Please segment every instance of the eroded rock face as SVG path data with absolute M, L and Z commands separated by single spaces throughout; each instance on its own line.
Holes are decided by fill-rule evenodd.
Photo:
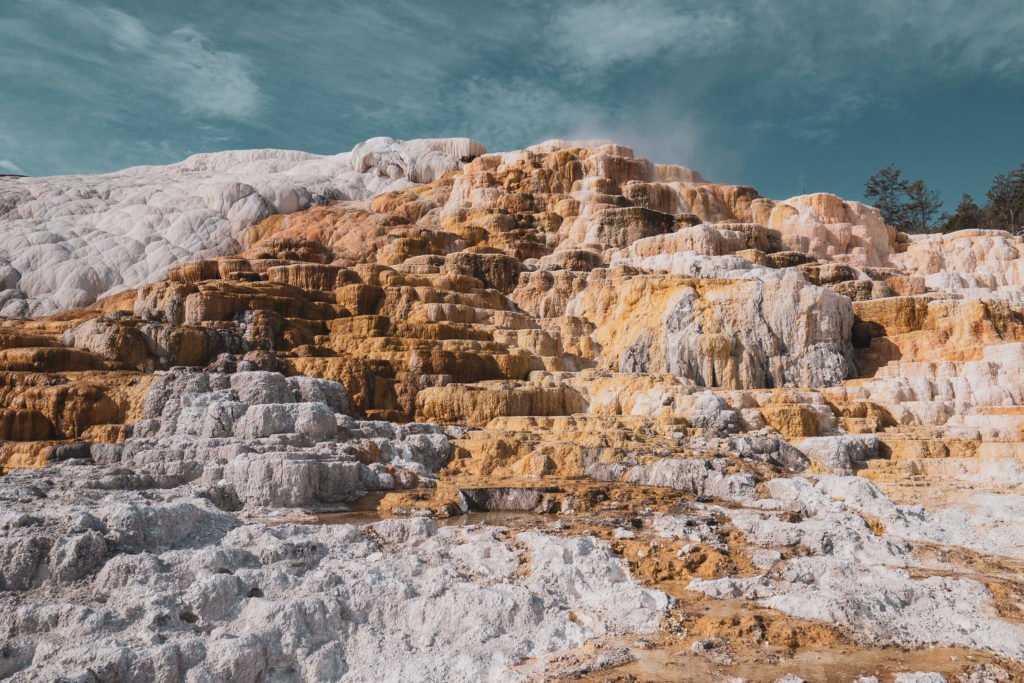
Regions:
M 785 279 L 750 279 L 723 283 L 679 278 L 614 273 L 592 283 L 567 306 L 567 314 L 589 320 L 596 326 L 591 336 L 600 346 L 602 361 L 625 373 L 667 373 L 694 380 L 700 386 L 736 389 L 792 386 L 815 387 L 836 385 L 853 372 L 852 349 L 848 341 L 853 323 L 853 312 L 849 300 L 823 288 L 812 286 L 798 276 Z
M 124 212 L 190 212 L 192 187 L 174 175 L 187 165 L 211 205 L 180 226 L 190 240 L 229 227 L 234 244 L 173 266 L 165 276 L 84 309 L 32 320 L 0 320 L 0 659 L 0 673 L 21 681 L 92 676 L 108 680 L 519 680 L 643 676 L 653 661 L 664 678 L 685 678 L 712 663 L 724 676 L 743 670 L 757 680 L 820 680 L 825 659 L 832 678 L 866 680 L 865 660 L 883 679 L 1009 680 L 1024 676 L 1019 569 L 1024 468 L 1024 312 L 1017 273 L 1022 239 L 995 230 L 911 238 L 884 225 L 876 210 L 823 193 L 774 202 L 748 187 L 710 183 L 689 168 L 653 164 L 619 144 L 556 142 L 494 155 L 465 140 L 400 143 L 379 138 L 332 159 L 259 152 L 196 157 L 174 168 L 134 170 L 88 182 L 112 183 L 110 196 L 77 198 L 69 220 L 107 221 L 108 205 Z M 156 173 L 172 176 L 141 210 L 121 184 Z M 13 291 L 24 282 L 9 271 L 0 278 Z
M 40 315 L 90 304 L 104 296 L 162 278 L 171 266 L 205 256 L 238 252 L 246 228 L 273 214 L 287 214 L 335 199 L 365 199 L 380 192 L 433 180 L 485 151 L 481 145 L 466 139 L 396 141 L 388 138 L 374 138 L 356 146 L 351 152 L 327 157 L 300 152 L 261 150 L 199 154 L 177 164 L 134 168 L 106 175 L 19 179 L 5 182 L 0 209 L 0 316 Z

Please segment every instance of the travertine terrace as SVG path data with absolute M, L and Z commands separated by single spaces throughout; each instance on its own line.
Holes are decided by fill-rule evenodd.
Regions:
M 652 163 L 620 145 L 557 141 L 494 155 L 470 139 L 398 142 L 376 138 L 337 158 L 268 151 L 194 157 L 182 164 L 89 178 L 0 179 L 0 354 L 0 673 L 14 680 L 319 681 L 717 680 L 1010 681 L 1024 675 L 1024 433 L 1024 240 L 999 230 L 910 237 L 885 225 L 876 209 L 827 194 L 768 200 L 751 188 L 706 181 L 696 170 Z M 98 234 L 154 247 L 113 260 Z

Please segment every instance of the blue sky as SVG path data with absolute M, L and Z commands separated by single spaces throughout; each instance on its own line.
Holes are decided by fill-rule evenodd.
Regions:
M 0 0 L 0 171 L 35 175 L 107 171 L 131 165 L 177 161 L 192 152 L 272 146 L 333 154 L 375 134 L 402 138 L 467 135 L 495 150 L 517 148 L 552 137 L 599 137 L 624 142 L 657 161 L 688 164 L 712 180 L 752 184 L 767 196 L 784 197 L 805 191 L 828 191 L 859 199 L 866 176 L 891 161 L 939 189 L 950 208 L 965 190 L 981 196 L 994 175 L 1024 162 L 1024 11 L 1019 0 L 718 0 L 567 0 L 563 2 L 400 1 L 375 3 L 340 0 Z

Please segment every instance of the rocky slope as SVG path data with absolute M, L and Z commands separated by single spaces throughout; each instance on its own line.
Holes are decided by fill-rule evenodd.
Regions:
M 750 188 L 706 182 L 696 171 L 637 158 L 626 147 L 554 141 L 512 153 L 489 154 L 470 140 L 399 142 L 377 139 L 336 158 L 261 152 L 195 157 L 179 165 L 76 180 L 2 181 L 0 203 L 15 226 L 6 315 L 53 314 L 0 321 L 0 631 L 0 674 L 16 680 L 730 680 L 1011 680 L 1024 674 L 1022 439 L 1024 350 L 1024 240 L 996 230 L 911 238 L 884 225 L 875 209 L 822 194 L 771 201 Z M 141 252 L 118 256 L 137 267 L 84 289 L 82 274 L 111 258 L 89 229 L 116 224 L 161 254 L 139 268 Z M 37 260 L 19 260 L 38 229 L 50 233 Z M 74 278 L 55 278 L 47 258 L 66 259 Z
M 30 316 L 91 304 L 99 298 L 164 277 L 169 267 L 200 257 L 237 252 L 245 229 L 270 215 L 289 213 L 334 200 L 366 199 L 377 193 L 433 180 L 486 150 L 479 144 L 466 139 L 396 141 L 389 138 L 375 138 L 357 145 L 350 153 L 326 156 L 283 150 L 247 150 L 195 155 L 178 164 L 132 168 L 107 175 L 4 179 L 0 199 L 0 316 Z

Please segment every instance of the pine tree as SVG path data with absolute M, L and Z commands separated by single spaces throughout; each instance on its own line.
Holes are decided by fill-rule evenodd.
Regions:
M 1008 230 L 1012 232 L 1019 232 L 1024 224 L 1024 162 L 1019 167 L 1007 173 L 997 175 L 991 187 L 986 194 L 987 202 L 985 209 L 985 223 L 987 227 Z
M 984 211 L 975 202 L 970 194 L 964 193 L 954 213 L 945 215 L 943 219 L 942 232 L 949 232 L 968 229 L 975 229 L 981 227 L 984 223 L 985 218 Z
M 864 197 L 870 200 L 874 200 L 873 206 L 878 208 L 886 224 L 900 228 L 906 223 L 907 218 L 906 203 L 904 197 L 906 183 L 901 177 L 901 171 L 894 164 L 890 164 L 869 178 L 865 185 Z
M 864 198 L 875 200 L 873 204 L 880 212 L 886 224 L 907 232 L 922 232 L 932 229 L 942 204 L 938 192 L 929 189 L 923 180 L 903 180 L 901 170 L 890 164 L 869 178 L 865 185 Z
M 941 209 L 942 203 L 938 191 L 930 190 L 921 179 L 903 184 L 907 200 L 905 207 L 906 223 L 905 229 L 909 232 L 927 232 L 933 228 L 935 219 Z

